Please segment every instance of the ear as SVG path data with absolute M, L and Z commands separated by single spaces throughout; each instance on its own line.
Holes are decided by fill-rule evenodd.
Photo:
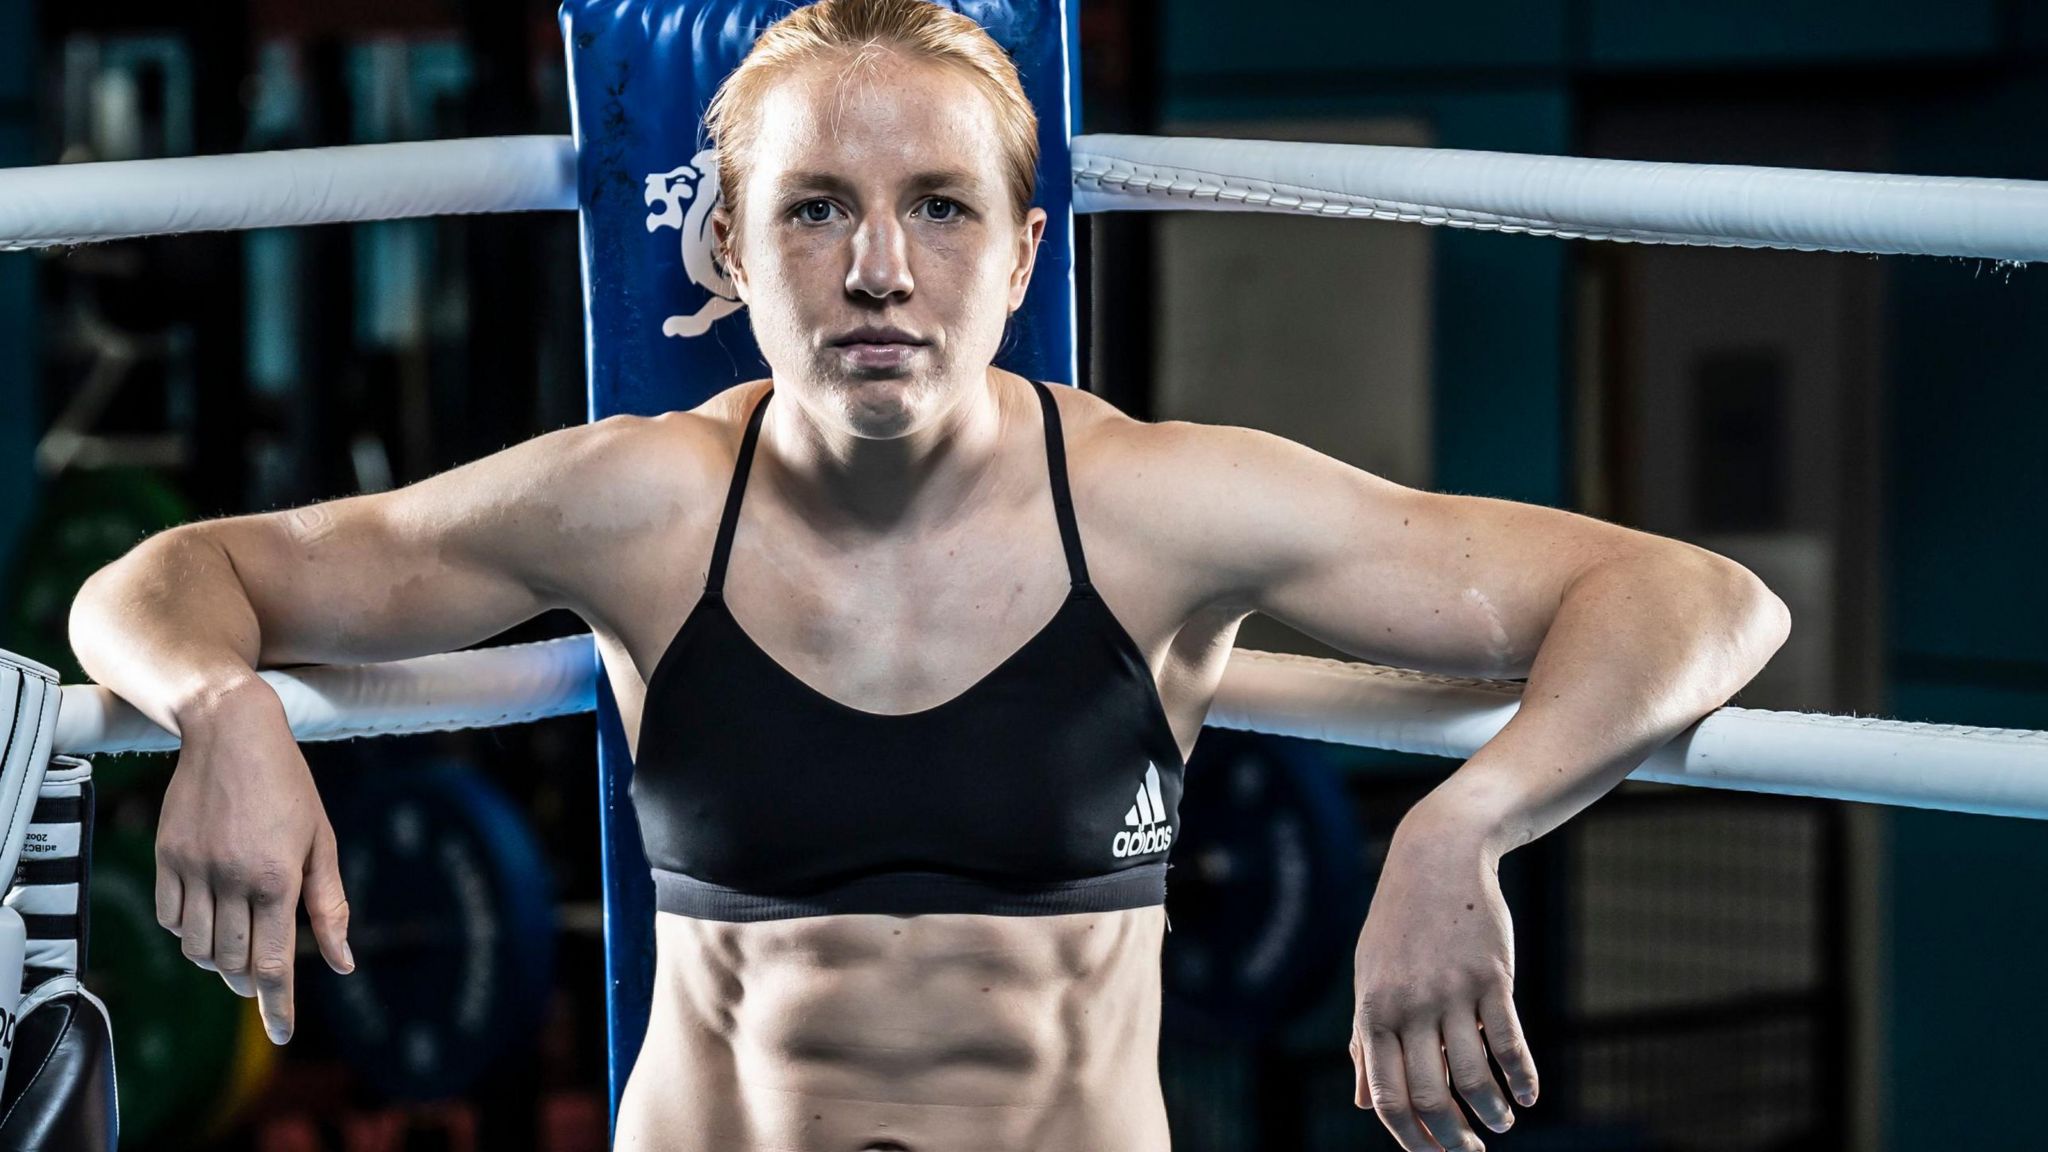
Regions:
M 710 217 L 713 237 L 714 250 L 726 274 L 732 281 L 739 297 L 743 303 L 749 303 L 749 291 L 744 270 L 739 261 L 737 245 L 738 234 L 728 209 L 721 204 L 712 210 Z
M 1008 307 L 1011 312 L 1016 311 L 1023 303 L 1035 265 L 1036 254 L 1042 239 L 1048 216 L 1042 207 L 1032 207 L 1027 212 L 1024 220 L 1017 230 L 1017 263 L 1010 278 Z

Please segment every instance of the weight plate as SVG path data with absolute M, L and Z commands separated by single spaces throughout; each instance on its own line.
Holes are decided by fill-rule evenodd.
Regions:
M 370 1086 L 390 1099 L 433 1100 L 459 1095 L 493 1062 L 532 1047 L 550 988 L 554 932 L 552 883 L 538 844 L 516 806 L 483 776 L 457 761 L 411 761 L 355 771 L 330 807 L 351 914 L 350 943 L 357 968 L 341 977 L 319 961 L 301 966 L 305 983 L 345 1058 Z
M 1246 1037 L 1266 1034 L 1316 999 L 1338 963 L 1347 957 L 1364 918 L 1365 898 L 1360 840 L 1342 780 L 1310 742 L 1213 729 L 1204 731 L 1185 776 L 1180 837 L 1173 848 L 1168 903 L 1170 926 L 1162 956 L 1164 992 L 1207 1024 Z

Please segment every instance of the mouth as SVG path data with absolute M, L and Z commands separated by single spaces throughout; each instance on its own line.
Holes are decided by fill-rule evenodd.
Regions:
M 865 369 L 881 369 L 900 368 L 920 349 L 928 346 L 929 342 L 898 328 L 865 326 L 845 333 L 830 341 L 830 346 L 838 351 L 853 367 Z
M 902 329 L 891 327 L 864 326 L 841 334 L 830 341 L 831 345 L 837 347 L 868 346 L 925 346 L 928 342 Z

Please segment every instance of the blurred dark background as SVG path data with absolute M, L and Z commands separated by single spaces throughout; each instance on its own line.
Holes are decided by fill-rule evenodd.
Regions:
M 1134 415 L 1261 426 L 1406 484 L 1562 506 L 1713 548 L 1761 574 L 1795 611 L 1795 636 L 1737 704 L 2048 729 L 2048 600 L 2037 595 L 2048 484 L 2048 278 L 1979 261 L 1643 247 L 1276 217 L 1114 215 L 1082 223 L 1086 384 Z M 1630 784 L 1504 864 L 1520 955 L 1518 998 L 1544 1078 L 1544 1099 L 1491 1148 L 1841 1150 L 2038 1145 L 2030 1100 L 2048 1013 L 2034 998 L 2048 832 L 2031 822 Z M 64 643 L 64 613 L 84 576 L 163 526 L 396 487 L 585 417 L 576 221 L 564 212 L 172 237 L 0 257 L 0 644 L 82 678 Z M 273 1050 L 220 981 L 184 963 L 149 914 L 149 844 L 169 757 L 102 758 L 91 981 L 111 1002 L 128 1147 L 256 1150 L 595 1149 L 604 1143 L 605 1051 L 593 722 L 586 716 L 485 732 L 307 747 L 343 843 L 385 846 L 352 862 L 351 887 L 382 894 L 360 988 L 303 974 L 299 1037 Z M 1082 0 L 1082 131 L 1161 132 L 1954 175 L 2048 179 L 2048 8 L 2019 0 L 1477 0 L 1464 5 L 1312 4 L 1289 10 L 1205 0 Z M 0 2 L 0 166 L 569 130 L 562 48 L 546 3 Z M 1237 783 L 1204 797 L 1206 836 L 1178 844 L 1162 1064 L 1177 1150 L 1392 1148 L 1375 1117 L 1351 1108 L 1349 952 L 1393 825 L 1452 763 L 1211 732 L 1199 752 Z M 1313 642 L 1257 620 L 1242 645 L 1328 654 Z M 583 631 L 564 615 L 536 618 L 493 644 Z M 404 865 L 422 836 L 463 849 L 430 869 Z M 453 870 L 494 893 L 488 909 L 466 907 Z

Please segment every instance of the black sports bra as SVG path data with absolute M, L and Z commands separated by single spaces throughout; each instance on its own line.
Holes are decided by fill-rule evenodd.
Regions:
M 825 696 L 776 663 L 753 642 L 725 605 L 722 588 L 749 468 L 771 390 L 751 413 L 726 500 L 702 597 L 677 631 L 647 683 L 631 793 L 661 910 L 708 920 L 752 921 L 843 913 L 1049 915 L 1162 905 L 1185 768 L 1143 653 L 1090 585 L 1072 508 L 1058 409 L 1047 386 L 1033 382 L 1041 402 L 1053 501 L 1072 583 L 1064 604 L 1038 633 L 970 688 L 939 705 L 909 714 L 868 713 Z

